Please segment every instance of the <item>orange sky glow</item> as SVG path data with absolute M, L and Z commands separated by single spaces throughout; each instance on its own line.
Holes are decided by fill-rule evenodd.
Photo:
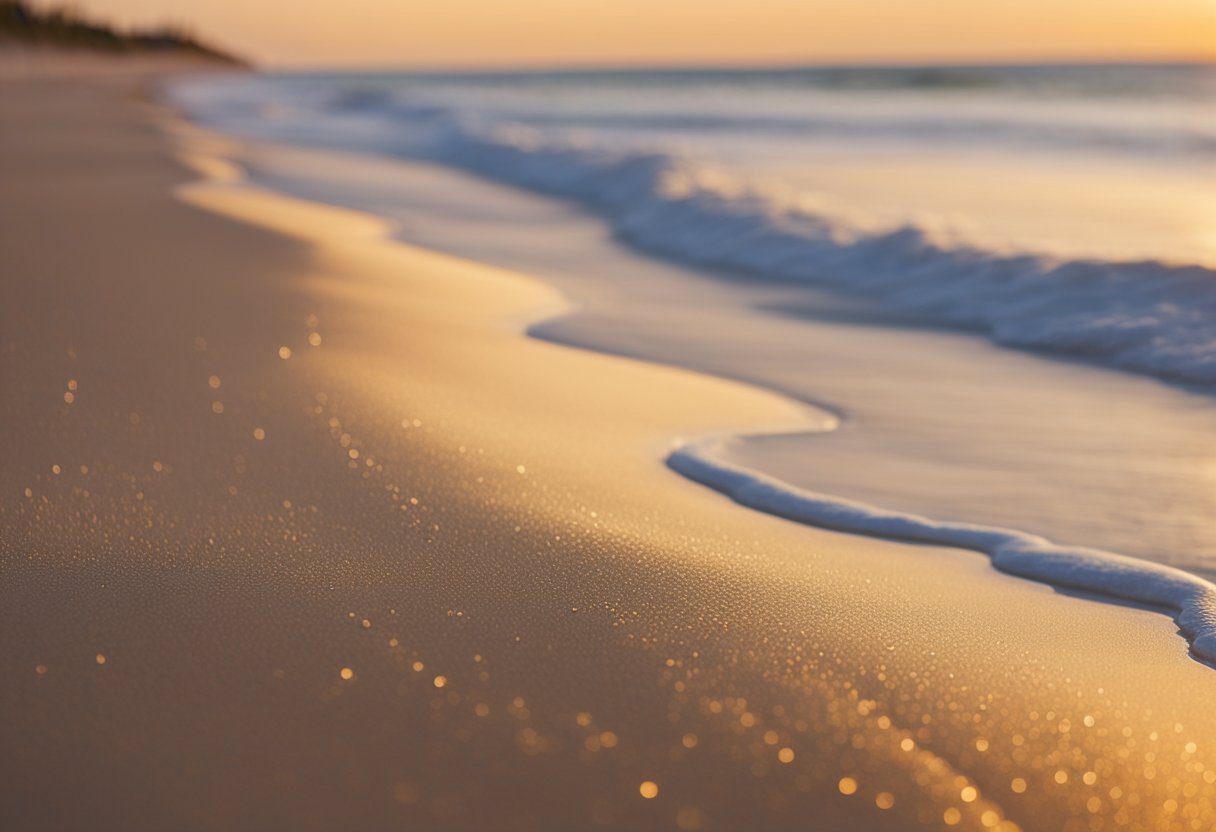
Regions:
M 394 66 L 411 67 L 600 65 L 983 62 L 1122 60 L 1216 60 L 1216 0 L 343 0 L 337 3 L 312 0 L 83 0 L 77 7 L 123 24 L 185 23 L 209 40 L 270 66 Z

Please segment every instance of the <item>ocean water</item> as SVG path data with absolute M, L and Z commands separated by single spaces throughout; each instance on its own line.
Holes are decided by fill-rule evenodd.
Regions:
M 393 219 L 402 239 L 529 272 L 558 285 L 579 306 L 576 313 L 531 327 L 537 337 L 708 371 L 778 390 L 807 403 L 807 430 L 777 435 L 697 438 L 674 451 L 670 466 L 753 507 L 836 528 L 979 548 L 1006 572 L 1173 609 L 1198 654 L 1216 659 L 1216 523 L 1216 227 L 1216 108 L 1216 68 L 1196 66 L 1068 67 L 529 73 L 504 75 L 271 75 L 188 80 L 171 89 L 172 100 L 196 121 L 252 141 L 238 160 L 255 181 L 309 198 L 366 210 Z
M 395 154 L 454 165 L 503 182 L 579 201 L 601 214 L 621 238 L 648 252 L 755 277 L 802 282 L 875 298 L 918 319 L 983 331 L 999 343 L 1080 354 L 1128 369 L 1189 381 L 1216 382 L 1216 309 L 1208 287 L 1216 267 L 1216 191 L 1202 186 L 1216 175 L 1216 67 L 1080 67 L 577 73 L 452 76 L 268 76 L 181 88 L 178 99 L 212 123 L 259 137 Z

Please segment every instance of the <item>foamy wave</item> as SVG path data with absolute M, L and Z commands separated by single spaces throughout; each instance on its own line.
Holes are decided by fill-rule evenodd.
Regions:
M 890 304 L 928 322 L 982 331 L 1000 344 L 1079 355 L 1124 369 L 1192 382 L 1216 382 L 1216 273 L 1207 267 L 1159 262 L 1061 261 L 1034 255 L 1012 256 L 943 241 L 927 230 L 912 225 L 879 232 L 865 230 L 797 199 L 756 189 L 680 157 L 662 152 L 619 152 L 572 140 L 553 140 L 527 127 L 481 127 L 448 113 L 422 108 L 409 114 L 415 124 L 430 128 L 398 150 L 463 168 L 495 180 L 577 201 L 604 214 L 621 238 L 643 250 L 685 262 L 767 278 L 801 282 L 862 295 Z
M 1004 572 L 1055 586 L 1144 604 L 1173 612 L 1178 626 L 1197 656 L 1216 663 L 1216 585 L 1177 569 L 1091 548 L 1058 545 L 1042 537 L 996 527 L 937 521 L 912 514 L 890 511 L 862 503 L 799 489 L 770 477 L 723 460 L 725 447 L 730 440 L 711 439 L 683 445 L 672 452 L 666 461 L 672 469 L 697 482 L 721 492 L 741 505 L 813 526 L 869 536 L 962 548 L 987 554 L 996 568 Z
M 359 85 L 340 90 L 303 88 L 290 95 L 277 94 L 270 80 L 265 85 L 209 83 L 176 88 L 180 104 L 229 128 L 260 131 L 271 137 L 400 154 L 459 167 L 498 181 L 574 200 L 601 212 L 622 239 L 643 250 L 669 258 L 758 277 L 802 282 L 872 298 L 926 322 L 978 330 L 1001 344 L 1077 355 L 1128 370 L 1195 383 L 1216 383 L 1216 272 L 1203 266 L 1150 261 L 1057 260 L 1035 255 L 1012 256 L 941 239 L 930 230 L 912 225 L 886 230 L 868 230 L 798 196 L 762 191 L 661 148 L 650 152 L 624 151 L 570 139 L 563 132 L 495 121 L 511 114 L 464 111 L 412 94 Z M 266 115 L 266 101 L 282 99 L 295 118 Z M 1099 72 L 1094 83 L 1106 84 L 1108 74 Z

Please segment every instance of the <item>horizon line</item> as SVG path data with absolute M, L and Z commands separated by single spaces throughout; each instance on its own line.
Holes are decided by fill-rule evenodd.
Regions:
M 790 71 L 809 69 L 840 70 L 888 69 L 892 70 L 939 69 L 978 69 L 1144 67 L 1216 67 L 1216 55 L 1180 55 L 1176 56 L 1119 56 L 1072 58 L 1048 56 L 989 61 L 945 58 L 918 60 L 850 60 L 834 61 L 794 60 L 782 61 L 664 62 L 657 60 L 621 61 L 498 63 L 338 63 L 252 62 L 254 70 L 272 72 L 302 72 L 349 73 L 408 72 L 443 74 L 503 74 L 605 72 Z

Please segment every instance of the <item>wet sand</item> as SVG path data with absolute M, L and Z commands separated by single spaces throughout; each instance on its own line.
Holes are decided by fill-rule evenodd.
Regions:
M 223 181 L 222 143 L 176 128 L 123 84 L 41 80 L 0 85 L 0 169 L 0 384 L 0 670 L 0 817 L 10 829 L 1027 829 L 1209 829 L 1216 820 L 1216 672 L 1190 658 L 1170 619 L 1159 613 L 1080 599 L 995 573 L 981 555 L 825 533 L 751 512 L 680 478 L 661 464 L 673 436 L 798 426 L 797 405 L 739 384 L 527 339 L 524 324 L 562 308 L 560 296 L 528 278 L 386 241 L 379 221 Z

